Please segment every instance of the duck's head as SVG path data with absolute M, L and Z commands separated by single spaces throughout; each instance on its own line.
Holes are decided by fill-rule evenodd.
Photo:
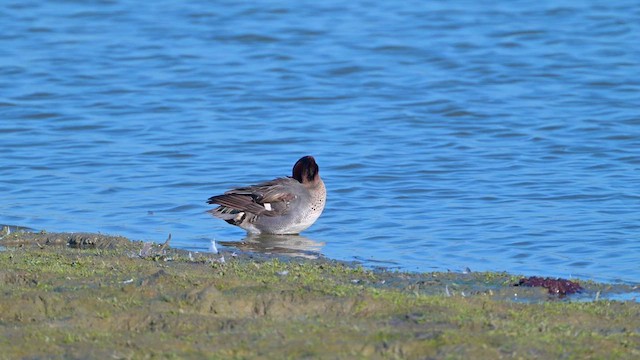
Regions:
M 297 161 L 293 168 L 292 173 L 292 177 L 301 183 L 305 184 L 310 183 L 314 183 L 320 179 L 319 172 L 319 168 L 315 160 L 312 156 L 304 156 Z

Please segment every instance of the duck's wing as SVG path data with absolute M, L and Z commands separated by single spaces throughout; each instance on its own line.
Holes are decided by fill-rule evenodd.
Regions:
M 279 178 L 274 180 L 251 186 L 243 187 L 230 190 L 221 195 L 213 196 L 208 199 L 208 204 L 217 204 L 224 208 L 219 210 L 227 213 L 234 210 L 238 212 L 245 212 L 257 215 L 274 216 L 284 215 L 289 209 L 290 202 L 296 198 L 295 189 L 301 185 L 297 180 L 290 178 Z

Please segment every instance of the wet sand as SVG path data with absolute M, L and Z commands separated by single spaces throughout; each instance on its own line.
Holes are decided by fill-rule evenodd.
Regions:
M 273 256 L 247 252 L 196 253 L 171 248 L 169 243 L 162 245 L 132 241 L 121 237 L 96 234 L 58 234 L 17 232 L 0 235 L 0 283 L 3 287 L 0 302 L 0 358 L 272 358 L 481 358 L 638 358 L 640 354 L 640 303 L 607 300 L 608 294 L 635 290 L 632 286 L 580 282 L 583 293 L 563 298 L 549 295 L 546 289 L 514 287 L 520 277 L 503 273 L 428 273 L 418 274 L 368 270 L 357 266 L 328 260 Z

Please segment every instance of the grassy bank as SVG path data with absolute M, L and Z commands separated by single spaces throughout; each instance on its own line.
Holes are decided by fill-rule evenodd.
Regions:
M 332 261 L 273 258 L 249 254 L 196 254 L 156 245 L 152 247 L 122 238 L 92 234 L 41 234 L 16 233 L 2 236 L 0 256 L 0 357 L 9 359 L 22 358 L 255 358 L 561 358 L 640 358 L 640 303 L 603 300 L 586 302 L 563 301 L 548 297 L 544 289 L 511 287 L 515 280 L 511 275 L 484 273 L 458 274 L 443 273 L 417 274 L 374 272 Z M 595 294 L 609 286 L 604 284 L 583 283 L 587 292 Z M 533 300 L 529 303 L 509 301 L 515 293 Z

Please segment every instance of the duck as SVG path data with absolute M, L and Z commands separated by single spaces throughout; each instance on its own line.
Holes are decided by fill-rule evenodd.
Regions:
M 206 203 L 220 205 L 216 208 L 208 211 L 213 216 L 245 230 L 251 234 L 293 235 L 302 232 L 312 225 L 320 216 L 324 209 L 326 201 L 326 187 L 319 173 L 319 168 L 313 156 L 306 155 L 300 158 L 294 165 L 292 171 L 292 176 L 282 177 L 248 186 L 231 189 L 223 194 L 210 197 Z

